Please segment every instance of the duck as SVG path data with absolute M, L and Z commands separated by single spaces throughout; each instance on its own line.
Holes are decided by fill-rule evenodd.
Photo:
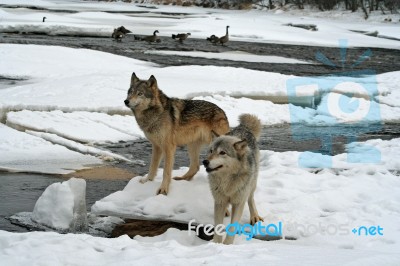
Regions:
M 118 29 L 117 27 L 115 30 L 114 28 L 114 30 L 111 37 L 115 39 L 117 41 L 122 41 L 122 38 L 124 38 L 126 34 Z
M 182 44 L 183 42 L 183 41 L 187 39 L 191 34 L 192 33 L 181 33 L 177 34 L 172 34 L 172 39 L 178 39 Z
M 127 29 L 123 26 L 121 26 L 115 29 L 114 30 L 111 37 L 115 39 L 117 41 L 122 41 L 122 37 L 123 38 L 125 37 L 127 33 L 131 33 L 131 31 Z
M 143 41 L 147 41 L 148 43 L 155 42 L 161 42 L 160 38 L 155 34 L 160 32 L 157 30 L 156 29 L 153 33 L 153 35 L 143 37 L 141 40 Z
M 229 35 L 228 30 L 230 26 L 226 26 L 226 32 L 225 36 L 220 37 L 219 40 L 220 44 L 223 45 L 229 41 Z
M 121 26 L 116 29 L 118 30 L 124 33 L 124 34 L 131 33 L 131 31 L 127 29 L 123 26 Z
M 211 42 L 211 43 L 215 44 L 219 42 L 219 37 L 215 36 L 216 35 L 211 35 L 211 36 L 206 39 L 206 40 Z

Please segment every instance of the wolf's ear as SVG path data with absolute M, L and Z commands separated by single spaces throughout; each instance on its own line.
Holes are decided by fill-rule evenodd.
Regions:
M 245 151 L 248 145 L 247 140 L 245 139 L 242 140 L 237 142 L 233 145 L 236 151 L 240 154 L 244 154 Z
M 133 72 L 131 78 L 131 85 L 139 81 L 139 79 L 136 75 L 135 72 Z
M 213 130 L 211 130 L 212 135 L 212 139 L 218 138 L 220 135 L 218 134 Z
M 151 87 L 156 86 L 157 86 L 157 81 L 155 77 L 153 76 L 155 75 L 151 75 L 149 79 L 148 78 L 148 82 Z

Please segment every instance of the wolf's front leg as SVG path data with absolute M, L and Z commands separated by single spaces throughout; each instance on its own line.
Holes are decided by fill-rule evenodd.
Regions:
M 260 216 L 259 216 L 254 199 L 254 193 L 255 187 L 251 192 L 249 198 L 248 197 L 248 202 L 250 213 L 250 224 L 253 225 L 257 223 L 257 222 L 264 221 L 262 217 Z
M 147 176 L 142 178 L 139 182 L 144 183 L 148 181 L 153 181 L 157 173 L 158 168 L 161 160 L 162 158 L 162 152 L 160 147 L 154 144 L 152 146 L 152 156 L 150 164 L 149 172 Z
M 174 163 L 174 157 L 176 149 L 176 146 L 170 146 L 172 145 L 165 147 L 163 152 L 164 156 L 164 160 L 163 179 L 160 187 L 157 191 L 157 194 L 162 194 L 167 195 L 168 193 L 169 187 L 171 180 L 171 176 Z
M 232 211 L 231 224 L 239 223 L 240 220 L 242 216 L 243 211 L 245 204 L 245 202 L 242 202 L 238 204 L 232 204 Z M 228 231 L 227 234 L 227 236 L 224 241 L 224 244 L 233 244 L 235 236 L 236 235 L 228 235 Z M 232 227 L 231 226 L 232 230 L 229 231 L 232 233 L 233 233 L 234 228 Z
M 223 224 L 223 220 L 225 215 L 225 211 L 228 204 L 227 202 L 225 203 L 216 203 L 215 201 L 214 206 L 214 228 L 219 224 Z M 214 231 L 213 241 L 216 243 L 222 243 L 222 235 L 219 235 Z

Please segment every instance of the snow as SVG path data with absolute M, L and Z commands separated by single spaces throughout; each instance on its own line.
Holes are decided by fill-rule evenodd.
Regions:
M 125 141 L 130 140 L 134 140 L 142 136 L 133 116 L 122 116 L 118 115 L 112 116 L 105 114 L 97 113 L 81 112 L 63 113 L 62 111 L 42 112 L 35 112 L 25 110 L 18 112 L 9 112 L 7 115 L 7 124 L 16 127 L 56 134 L 60 136 L 71 140 L 80 141 L 86 143 L 99 143 Z
M 301 235 L 302 231 L 290 230 L 289 224 L 295 222 L 304 225 L 332 224 L 345 226 L 348 231 L 359 225 L 380 225 L 392 233 L 385 235 L 385 241 L 394 244 L 393 248 L 398 245 L 397 235 L 399 227 L 395 223 L 400 217 L 400 209 L 396 207 L 400 202 L 398 191 L 400 187 L 400 182 L 395 174 L 400 170 L 400 163 L 391 159 L 399 157 L 400 138 L 388 141 L 375 140 L 365 143 L 378 149 L 382 157 L 380 161 L 372 164 L 354 163 L 348 162 L 347 154 L 340 154 L 332 157 L 334 164 L 333 169 L 325 169 L 318 171 L 306 168 L 299 168 L 298 164 L 299 152 L 281 152 L 261 151 L 260 172 L 255 198 L 259 212 L 267 223 L 283 221 L 287 235 L 297 237 L 301 243 L 319 243 L 323 245 L 349 246 L 356 248 L 372 245 L 384 248 L 389 248 L 376 239 L 363 239 L 359 241 L 350 234 L 343 236 L 333 236 L 328 239 L 322 235 Z M 185 182 L 172 180 L 168 196 L 154 194 L 162 179 L 161 169 L 154 182 L 140 183 L 140 177 L 133 178 L 123 190 L 114 193 L 95 203 L 92 207 L 92 213 L 100 215 L 113 215 L 129 218 L 159 218 L 170 220 L 188 222 L 193 218 L 199 223 L 213 223 L 213 202 L 205 170 L 203 166 L 191 182 Z M 349 148 L 351 153 L 357 153 L 357 147 L 362 147 L 360 143 L 353 143 Z M 184 173 L 188 168 L 182 168 L 173 172 L 173 176 L 178 176 Z M 241 221 L 246 224 L 249 220 L 249 213 L 246 209 Z M 225 224 L 231 219 L 226 217 Z
M 5 265 L 24 265 L 39 261 L 44 265 L 131 265 L 132 262 L 143 265 L 188 265 L 202 265 L 206 264 L 213 265 L 228 265 L 237 264 L 241 262 L 262 265 L 266 263 L 277 266 L 284 265 L 299 265 L 299 261 L 303 265 L 343 265 L 347 266 L 358 265 L 373 265 L 382 264 L 390 266 L 394 266 L 398 264 L 400 258 L 397 253 L 389 252 L 373 252 L 369 250 L 352 250 L 344 249 L 330 250 L 323 247 L 315 247 L 299 246 L 284 242 L 272 242 L 268 243 L 257 241 L 247 244 L 227 246 L 200 241 L 201 245 L 188 246 L 184 243 L 196 242 L 194 238 L 188 238 L 185 233 L 170 229 L 164 234 L 162 239 L 156 243 L 148 242 L 147 239 L 140 238 L 133 240 L 126 236 L 113 239 L 98 238 L 86 235 L 75 235 L 71 234 L 61 235 L 54 233 L 35 232 L 20 234 L 14 234 L 0 230 L 0 257 Z M 20 257 L 23 252 L 26 256 Z
M 86 207 L 86 181 L 83 179 L 72 178 L 67 181 L 52 184 L 46 188 L 46 189 L 36 202 L 32 215 L 32 220 L 36 222 L 55 229 L 72 232 L 86 231 L 88 229 L 88 225 Z
M 72 151 L 60 145 L 54 145 L 42 139 L 10 128 L 0 123 L 0 169 L 16 172 L 33 172 L 53 174 L 63 174 L 70 173 L 78 169 L 86 168 L 85 166 L 90 165 L 101 164 L 102 161 L 92 156 L 86 155 Z
M 77 34 L 80 30 L 84 36 L 91 32 L 95 36 L 111 34 L 114 27 L 123 25 L 137 34 L 149 34 L 157 27 L 161 36 L 170 36 L 179 32 L 192 32 L 192 38 L 204 39 L 212 34 L 219 36 L 225 35 L 225 25 L 230 25 L 230 38 L 234 40 L 327 46 L 336 46 L 338 39 L 349 39 L 349 46 L 368 47 L 378 47 L 399 49 L 400 46 L 397 41 L 373 37 L 350 31 L 353 30 L 373 31 L 377 30 L 386 36 L 398 37 L 398 25 L 394 23 L 382 23 L 388 15 L 381 15 L 379 11 L 372 13 L 370 20 L 364 21 L 362 13 L 353 14 L 347 11 L 332 13 L 326 12 L 310 12 L 309 10 L 289 12 L 281 12 L 277 15 L 275 11 L 255 10 L 246 10 L 242 11 L 232 10 L 209 9 L 194 7 L 162 6 L 154 6 L 140 7 L 135 4 L 123 3 L 100 3 L 96 2 L 78 3 L 71 3 L 67 1 L 42 1 L 27 4 L 23 1 L 17 1 L 1 0 L 0 4 L 16 5 L 16 4 L 40 6 L 54 10 L 70 10 L 81 11 L 77 14 L 63 13 L 54 13 L 39 11 L 31 11 L 27 14 L 22 14 L 18 11 L 8 9 L 1 14 L 2 20 L 0 31 L 43 32 L 53 34 Z M 289 23 L 298 24 L 314 24 L 318 25 L 318 31 L 310 31 L 299 28 L 284 26 Z M 133 12 L 129 14 L 106 14 L 102 11 L 114 11 Z M 399 14 L 390 14 L 394 21 L 398 21 Z M 173 13 L 181 14 L 178 19 L 171 19 Z M 43 16 L 47 17 L 46 23 L 40 22 Z
M 54 134 L 48 133 L 39 132 L 27 130 L 26 133 L 39 137 L 50 142 L 54 144 L 58 144 L 66 147 L 71 150 L 73 150 L 84 154 L 88 154 L 99 157 L 104 160 L 110 161 L 117 160 L 129 162 L 133 162 L 133 161 L 121 155 L 116 154 L 108 151 L 93 147 L 89 146 L 73 141 L 60 137 Z M 134 161 L 137 163 L 144 165 L 144 161 Z
M 200 99 L 215 103 L 226 111 L 231 126 L 236 126 L 239 114 L 250 112 L 257 115 L 265 126 L 293 122 L 311 125 L 331 125 L 340 122 L 354 122 L 354 117 L 342 112 L 334 116 L 325 109 L 333 100 L 353 103 L 352 108 L 358 106 L 361 113 L 373 104 L 380 114 L 364 118 L 369 122 L 400 122 L 400 71 L 376 75 L 376 83 L 360 78 L 345 78 L 354 85 L 334 89 L 310 85 L 299 89 L 295 94 L 304 98 L 304 107 L 288 103 L 287 81 L 300 77 L 239 68 L 208 66 L 184 66 L 162 67 L 155 64 L 96 51 L 35 45 L 0 44 L 0 76 L 24 80 L 12 86 L 0 89 L 0 116 L 6 125 L 0 124 L 0 170 L 62 174 L 103 162 L 98 158 L 130 159 L 90 146 L 95 143 L 130 141 L 144 136 L 124 102 L 132 71 L 144 80 L 154 74 L 162 90 L 169 96 Z M 126 236 L 112 239 L 91 236 L 93 228 L 83 234 L 62 234 L 47 232 L 13 233 L 0 230 L 0 261 L 6 265 L 125 265 L 137 264 L 188 265 L 228 265 L 242 263 L 260 265 L 399 265 L 400 173 L 400 138 L 384 141 L 378 139 L 347 144 L 347 152 L 334 156 L 313 153 L 261 151 L 260 172 L 255 198 L 258 209 L 266 223 L 283 222 L 286 235 L 298 239 L 267 242 L 254 239 L 246 241 L 244 236 L 237 236 L 233 246 L 226 246 L 204 241 L 185 231 L 171 229 L 159 236 L 130 239 Z M 232 11 L 189 7 L 158 6 L 154 9 L 121 2 L 109 3 L 71 1 L 40 1 L 0 0 L 0 4 L 40 6 L 54 10 L 76 10 L 82 12 L 74 13 L 21 9 L 0 9 L 0 31 L 27 31 L 57 34 L 109 35 L 114 27 L 123 25 L 137 34 L 146 34 L 158 27 L 162 36 L 180 32 L 192 32 L 192 38 L 205 38 L 212 34 L 223 35 L 225 26 L 230 25 L 231 40 L 330 46 L 337 46 L 338 39 L 347 39 L 350 46 L 400 49 L 397 41 L 366 36 L 349 30 L 379 31 L 380 35 L 398 37 L 398 23 L 382 23 L 384 17 L 374 13 L 369 21 L 363 21 L 360 13 L 293 11 Z M 95 214 L 150 218 L 207 223 L 213 222 L 213 202 L 205 171 L 203 166 L 191 182 L 172 180 L 168 196 L 154 194 L 163 176 L 160 168 L 154 182 L 138 183 L 139 177 L 132 178 L 125 188 L 96 202 L 91 208 L 89 223 Z M 83 206 L 84 184 L 69 181 L 50 185 L 33 211 L 34 220 L 49 227 L 67 231 L 74 218 L 74 206 Z M 293 59 L 244 54 L 234 51 L 222 54 L 162 51 L 179 55 L 254 62 L 303 63 Z M 379 225 L 383 228 L 384 236 L 357 236 L 350 231 L 354 228 Z M 315 23 L 319 30 L 314 32 L 288 26 L 284 23 Z M 96 217 L 99 227 L 122 222 L 116 218 Z M 377 86 L 374 92 L 360 93 L 357 84 Z M 110 14 L 103 11 L 148 11 L 144 14 Z M 332 161 L 332 168 L 313 168 L 325 160 Z M 241 222 L 249 222 L 249 213 L 247 207 Z M 328 84 L 340 83 L 340 78 L 330 77 Z M 312 106 L 318 93 L 322 100 L 318 106 Z M 188 169 L 174 170 L 173 175 L 180 175 Z M 177 20 L 169 12 L 182 13 Z M 40 22 L 43 16 L 48 17 L 45 23 Z M 180 73 L 191 73 L 183 79 Z M 338 234 L 328 233 L 335 228 Z M 278 98 L 283 104 L 273 103 Z M 320 230 L 313 233 L 311 227 Z M 367 164 L 363 159 L 372 159 Z
M 259 180 L 255 198 L 258 209 L 266 223 L 284 222 L 284 236 L 295 236 L 298 240 L 284 240 L 267 242 L 254 239 L 246 241 L 244 236 L 237 236 L 232 247 L 201 240 L 192 232 L 170 229 L 162 235 L 154 237 L 136 237 L 132 240 L 127 235 L 112 239 L 95 237 L 85 234 L 58 234 L 49 232 L 13 233 L 0 230 L 0 258 L 6 265 L 21 265 L 38 261 L 42 264 L 73 265 L 126 265 L 133 262 L 148 265 L 155 263 L 163 265 L 190 265 L 210 264 L 226 265 L 242 263 L 281 265 L 374 265 L 378 264 L 397 265 L 400 261 L 400 257 L 398 253 L 400 228 L 397 222 L 400 217 L 399 179 L 394 173 L 400 171 L 400 164 L 391 159 L 400 155 L 400 138 L 388 141 L 376 140 L 366 142 L 378 148 L 383 156 L 380 165 L 355 165 L 351 168 L 311 169 L 297 167 L 298 152 L 281 152 L 261 151 Z M 204 223 L 212 222 L 212 202 L 205 170 L 201 168 L 200 172 L 189 182 L 172 180 L 169 196 L 153 195 L 161 180 L 161 169 L 154 182 L 138 183 L 139 177 L 133 178 L 122 191 L 118 191 L 95 203 L 92 209 L 92 214 L 116 214 L 126 217 L 143 216 L 147 218 L 155 217 L 170 220 L 187 221 L 191 219 Z M 350 232 L 353 228 L 361 226 L 379 226 L 383 228 L 383 236 L 359 236 Z M 71 200 L 54 201 L 60 210 L 71 205 Z M 52 191 L 51 195 L 66 199 L 72 194 Z M 250 214 L 246 208 L 242 222 L 247 222 Z M 345 162 L 344 154 L 339 154 L 334 159 Z M 181 168 L 172 174 L 179 175 L 187 169 Z M 54 209 L 48 204 L 48 210 Z M 313 228 L 319 228 L 317 233 Z
M 178 66 L 155 68 L 153 64 L 100 52 L 71 48 L 2 44 L 0 51 L 4 59 L 4 64 L 0 64 L 0 75 L 17 78 L 28 78 L 30 82 L 0 90 L 0 107 L 2 111 L 28 109 L 34 111 L 59 110 L 52 112 L 38 112 L 24 111 L 20 113 L 9 112 L 7 119 L 9 125 L 52 133 L 68 139 L 84 142 L 99 142 L 135 139 L 144 136 L 131 116 L 110 116 L 105 114 L 82 112 L 64 113 L 74 111 L 97 111 L 124 114 L 132 114 L 123 104 L 129 84 L 129 78 L 133 70 L 143 80 L 154 74 L 162 90 L 171 97 L 189 98 L 196 97 L 214 102 L 226 111 L 232 124 L 235 125 L 239 113 L 248 112 L 249 103 L 253 106 L 251 112 L 259 115 L 264 124 L 286 123 L 297 120 L 289 116 L 298 114 L 300 121 L 310 124 L 331 124 L 335 122 L 323 112 L 313 109 L 269 102 L 272 97 L 284 97 L 288 95 L 287 82 L 298 77 L 276 73 L 228 67 L 204 66 Z M 374 116 L 371 122 L 382 121 L 395 122 L 400 120 L 400 115 L 398 103 L 400 99 L 399 91 L 395 85 L 399 82 L 400 76 L 397 71 L 376 76 L 377 83 L 374 97 L 382 101 L 377 107 L 380 111 L 380 117 Z M 348 86 L 334 89 L 336 93 L 358 93 L 359 97 L 370 97 L 371 92 L 359 91 L 359 84 L 367 84 L 365 78 L 348 78 Z M 306 96 L 306 101 L 312 102 L 317 92 L 324 93 L 331 89 L 326 87 L 296 91 L 298 96 Z M 340 82 L 340 77 L 331 77 L 325 81 L 331 85 Z M 358 101 L 366 105 L 369 101 L 352 97 L 347 101 Z M 88 58 L 77 67 L 75 62 L 83 57 Z M 179 75 L 183 72 L 191 72 L 190 76 L 183 78 Z M 259 100 L 238 97 L 254 97 Z M 117 63 L 118 69 L 112 66 Z M 272 117 L 270 113 L 277 114 Z M 326 95 L 324 99 L 330 98 Z M 63 64 L 58 63 L 62 60 Z

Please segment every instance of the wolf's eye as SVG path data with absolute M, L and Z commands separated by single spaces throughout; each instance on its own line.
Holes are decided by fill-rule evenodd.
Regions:
M 210 155 L 213 151 L 211 148 L 209 151 Z
M 144 94 L 142 92 L 137 92 L 139 93 L 136 95 L 141 96 Z
M 224 151 L 220 151 L 219 154 L 222 155 L 226 155 L 226 152 Z

